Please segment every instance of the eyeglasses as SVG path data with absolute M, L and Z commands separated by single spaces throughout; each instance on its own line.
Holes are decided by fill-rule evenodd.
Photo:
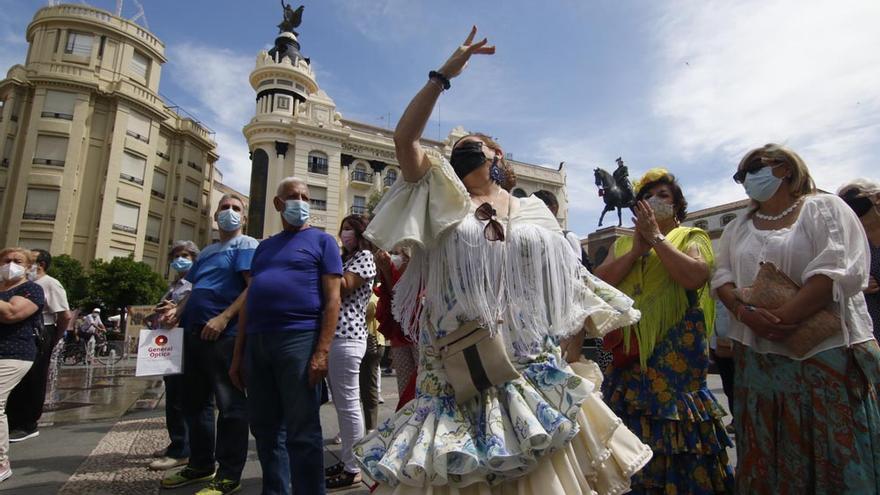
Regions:
M 505 238 L 503 226 L 496 220 L 497 213 L 490 203 L 485 202 L 477 208 L 475 215 L 478 220 L 483 221 L 488 221 L 484 229 L 483 234 L 486 240 L 491 241 L 504 241 Z
M 783 160 L 778 158 L 762 157 L 761 158 L 753 160 L 742 169 L 738 171 L 733 175 L 733 179 L 736 183 L 741 184 L 744 182 L 747 174 L 753 174 L 765 167 L 769 166 L 773 168 L 787 163 Z

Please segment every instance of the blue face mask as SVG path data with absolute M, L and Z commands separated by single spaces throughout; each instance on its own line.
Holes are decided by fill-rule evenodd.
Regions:
M 309 218 L 310 212 L 310 205 L 308 202 L 300 200 L 285 200 L 285 208 L 282 214 L 285 221 L 292 226 L 297 227 L 303 226 Z
M 177 257 L 170 264 L 171 268 L 178 272 L 185 272 L 189 270 L 193 264 L 192 260 L 182 257 Z
M 241 226 L 241 214 L 231 208 L 219 211 L 217 222 L 220 229 L 226 232 L 232 232 L 238 230 Z
M 776 192 L 782 183 L 783 179 L 773 175 L 773 167 L 767 166 L 753 172 L 748 173 L 744 179 L 743 184 L 746 193 L 753 201 L 762 202 L 769 200 Z

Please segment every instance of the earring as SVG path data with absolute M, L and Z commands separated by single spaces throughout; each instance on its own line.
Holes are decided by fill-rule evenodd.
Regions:
M 496 183 L 501 184 L 504 178 L 501 170 L 494 162 L 490 168 L 490 179 Z

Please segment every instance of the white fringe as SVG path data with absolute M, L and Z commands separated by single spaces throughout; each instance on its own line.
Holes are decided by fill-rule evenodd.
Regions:
M 516 348 L 542 342 L 546 335 L 563 338 L 579 331 L 592 310 L 587 300 L 592 292 L 585 281 L 590 277 L 562 235 L 532 224 L 513 224 L 504 242 L 486 241 L 483 235 L 484 225 L 469 215 L 455 228 L 446 233 L 434 249 L 427 251 L 415 248 L 407 269 L 395 289 L 393 311 L 403 330 L 414 342 L 418 341 L 419 328 L 429 314 L 433 322 L 459 305 L 460 319 L 478 319 L 495 331 L 500 290 L 501 314 L 508 344 Z M 498 276 L 501 269 L 505 270 L 504 277 Z

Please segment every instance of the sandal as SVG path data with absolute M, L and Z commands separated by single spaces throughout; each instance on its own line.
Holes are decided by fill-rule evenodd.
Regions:
M 344 464 L 340 462 L 324 469 L 325 478 L 329 478 L 337 476 L 343 473 L 344 469 Z
M 336 476 L 325 479 L 325 487 L 328 492 L 332 492 L 334 491 L 348 489 L 361 482 L 362 478 L 360 473 L 350 473 L 344 470 L 342 473 Z

